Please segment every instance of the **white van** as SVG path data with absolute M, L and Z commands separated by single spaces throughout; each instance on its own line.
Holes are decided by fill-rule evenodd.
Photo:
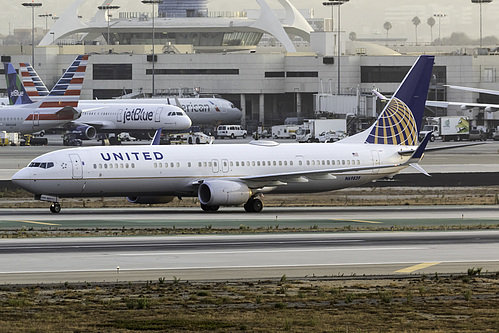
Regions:
M 225 137 L 229 137 L 233 139 L 237 137 L 247 138 L 247 131 L 243 129 L 240 125 L 218 125 L 216 133 L 216 137 L 219 138 L 224 139 Z

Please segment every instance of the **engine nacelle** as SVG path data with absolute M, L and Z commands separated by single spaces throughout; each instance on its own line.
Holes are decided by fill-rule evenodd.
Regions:
M 232 181 L 219 180 L 203 182 L 199 187 L 198 192 L 198 197 L 201 203 L 208 206 L 240 205 L 246 203 L 252 194 L 250 189 L 244 184 Z
M 172 201 L 175 197 L 173 196 L 139 196 L 135 197 L 126 197 L 126 198 L 130 203 L 145 204 L 157 204 L 168 203 Z
M 95 139 L 97 133 L 96 129 L 92 126 L 79 126 L 72 130 L 72 133 L 75 133 L 79 139 L 86 140 L 90 140 Z

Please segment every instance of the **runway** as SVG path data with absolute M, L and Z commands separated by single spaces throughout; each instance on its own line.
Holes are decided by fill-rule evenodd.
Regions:
M 499 270 L 499 231 L 462 231 L 454 232 L 369 233 L 244 235 L 140 237 L 122 238 L 118 237 L 46 239 L 2 239 L 0 243 L 0 283 L 31 283 L 70 282 L 156 280 L 160 278 L 190 280 L 217 280 L 278 278 L 283 275 L 290 277 L 355 276 L 378 274 L 443 273 L 466 273 L 468 268 L 481 267 L 483 272 Z
M 308 229 L 358 227 L 381 228 L 421 226 L 436 227 L 446 225 L 476 226 L 481 225 L 498 225 L 499 206 L 493 205 L 449 206 L 382 206 L 310 207 L 266 207 L 260 214 L 247 214 L 242 207 L 224 207 L 215 213 L 204 213 L 199 207 L 189 208 L 157 207 L 133 208 L 64 208 L 60 214 L 51 214 L 48 209 L 0 209 L 0 229 L 16 229 L 27 228 L 38 229 L 115 228 L 190 228 L 245 229 L 250 232 L 256 229 L 275 229 L 293 228 Z

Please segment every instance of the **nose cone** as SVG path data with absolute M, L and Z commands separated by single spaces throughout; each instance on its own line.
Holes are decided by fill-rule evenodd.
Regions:
M 30 189 L 30 185 L 32 182 L 31 178 L 32 180 L 31 170 L 28 168 L 23 168 L 13 175 L 12 180 L 11 178 L 12 183 L 22 188 L 31 192 L 32 192 Z
M 231 120 L 231 122 L 238 122 L 241 120 L 242 116 L 242 111 L 235 107 L 230 109 L 229 113 Z
M 183 126 L 184 129 L 186 129 L 192 126 L 192 122 L 190 118 L 184 113 L 184 117 L 183 115 L 180 121 L 179 119 L 179 125 Z

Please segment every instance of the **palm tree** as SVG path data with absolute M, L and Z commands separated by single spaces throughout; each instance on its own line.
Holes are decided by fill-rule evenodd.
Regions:
M 388 31 L 392 28 L 392 24 L 391 23 L 387 21 L 388 22 L 385 22 L 383 26 L 384 28 L 387 32 L 386 38 L 388 39 Z
M 427 23 L 430 27 L 431 35 L 431 43 L 433 43 L 433 38 L 432 29 L 433 27 L 436 23 L 435 19 L 433 17 L 429 17 L 431 18 L 428 18 Z
M 412 22 L 415 26 L 415 31 L 416 43 L 416 47 L 418 44 L 417 29 L 419 24 L 421 24 L 421 21 L 418 16 L 415 16 L 412 20 Z

